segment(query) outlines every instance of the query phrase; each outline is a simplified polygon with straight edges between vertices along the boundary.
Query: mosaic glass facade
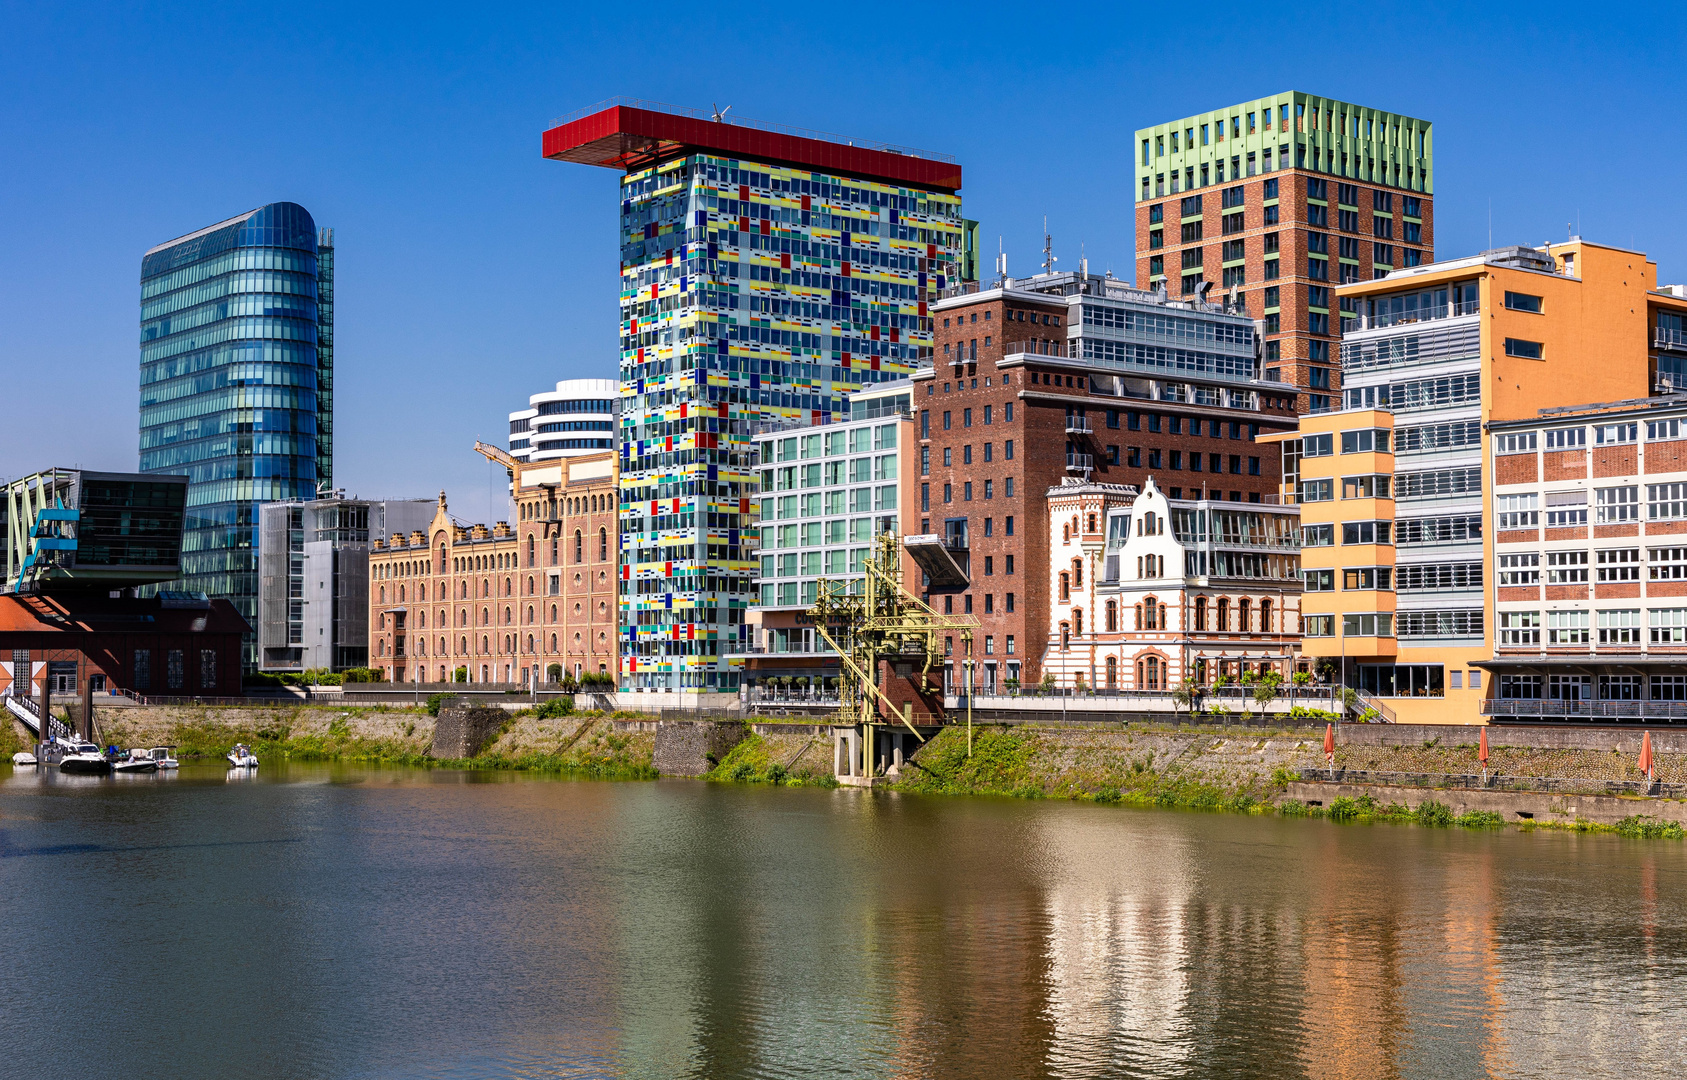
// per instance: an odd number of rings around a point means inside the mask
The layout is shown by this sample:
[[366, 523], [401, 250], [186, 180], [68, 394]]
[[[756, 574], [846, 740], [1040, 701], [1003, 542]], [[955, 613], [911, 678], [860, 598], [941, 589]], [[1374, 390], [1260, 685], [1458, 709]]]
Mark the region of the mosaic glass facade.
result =
[[635, 690], [734, 691], [742, 659], [727, 657], [746, 641], [745, 608], [755, 602], [757, 463], [751, 437], [772, 423], [824, 423], [847, 418], [847, 394], [864, 386], [905, 376], [930, 354], [933, 326], [926, 309], [960, 272], [968, 228], [955, 193], [694, 152], [623, 176], [621, 184], [621, 579], [622, 687]]

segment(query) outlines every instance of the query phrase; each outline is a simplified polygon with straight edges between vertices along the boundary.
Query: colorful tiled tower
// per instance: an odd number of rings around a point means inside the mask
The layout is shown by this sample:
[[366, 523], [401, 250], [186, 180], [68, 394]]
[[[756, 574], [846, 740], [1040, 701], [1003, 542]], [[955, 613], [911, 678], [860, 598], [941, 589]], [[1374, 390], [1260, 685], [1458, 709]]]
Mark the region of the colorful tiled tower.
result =
[[757, 564], [754, 504], [758, 480], [751, 436], [771, 423], [821, 424], [844, 416], [850, 391], [911, 373], [930, 353], [933, 336], [928, 308], [942, 289], [969, 277], [975, 227], [960, 216], [961, 169], [948, 157], [643, 103], [601, 105], [556, 122], [543, 136], [544, 157], [620, 170], [620, 385], [620, 686], [628, 691], [736, 692], [740, 672], [727, 655], [743, 642]]

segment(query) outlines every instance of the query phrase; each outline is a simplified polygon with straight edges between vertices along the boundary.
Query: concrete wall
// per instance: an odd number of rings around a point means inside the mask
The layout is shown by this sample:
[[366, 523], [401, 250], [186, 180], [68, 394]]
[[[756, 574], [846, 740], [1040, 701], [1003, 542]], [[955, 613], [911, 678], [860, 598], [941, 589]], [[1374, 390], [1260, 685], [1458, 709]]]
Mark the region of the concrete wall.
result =
[[[1644, 733], [1641, 728], [1530, 726], [1488, 726], [1487, 731], [1490, 747], [1513, 747], [1539, 749], [1615, 750], [1625, 754], [1639, 754]], [[1337, 724], [1336, 741], [1344, 745], [1396, 746], [1420, 745], [1437, 739], [1443, 744], [1466, 743], [1474, 746], [1480, 737], [1476, 729], [1430, 724]], [[1656, 753], [1687, 752], [1687, 730], [1654, 730], [1651, 745]]]

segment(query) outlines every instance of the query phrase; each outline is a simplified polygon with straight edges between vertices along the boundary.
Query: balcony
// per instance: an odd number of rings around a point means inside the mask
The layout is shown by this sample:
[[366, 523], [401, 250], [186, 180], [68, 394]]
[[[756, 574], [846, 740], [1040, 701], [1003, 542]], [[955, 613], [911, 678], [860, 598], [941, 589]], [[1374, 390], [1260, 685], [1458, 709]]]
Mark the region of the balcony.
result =
[[1094, 470], [1094, 456], [1086, 453], [1067, 453], [1066, 458], [1066, 471], [1070, 473], [1079, 473], [1087, 478]]
[[1087, 436], [1093, 434], [1093, 429], [1088, 419], [1084, 416], [1068, 415], [1066, 419], [1066, 425], [1065, 430], [1068, 435], [1082, 435]]
[[946, 535], [924, 534], [903, 537], [904, 548], [928, 577], [930, 590], [945, 591], [966, 587], [970, 579], [966, 563], [967, 539], [964, 533]]
[[1659, 327], [1654, 330], [1653, 348], [1672, 351], [1687, 352], [1687, 331], [1680, 331]]

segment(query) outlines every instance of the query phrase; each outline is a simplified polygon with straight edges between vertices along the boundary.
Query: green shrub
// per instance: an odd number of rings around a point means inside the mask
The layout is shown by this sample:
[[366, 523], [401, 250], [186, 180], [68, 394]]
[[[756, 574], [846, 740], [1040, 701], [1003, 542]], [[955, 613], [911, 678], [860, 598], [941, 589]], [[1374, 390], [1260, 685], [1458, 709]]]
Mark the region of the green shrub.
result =
[[1454, 824], [1464, 828], [1494, 828], [1503, 826], [1504, 822], [1503, 817], [1498, 813], [1493, 811], [1478, 810], [1466, 812], [1454, 819]]
[[1122, 792], [1115, 787], [1101, 789], [1093, 794], [1093, 801], [1106, 805], [1115, 805], [1122, 801]]
[[436, 693], [428, 696], [425, 707], [430, 716], [438, 717], [442, 704], [450, 695], [442, 693]]
[[1328, 816], [1334, 820], [1348, 820], [1358, 815], [1358, 809], [1355, 800], [1349, 797], [1341, 796], [1333, 800], [1328, 809]]
[[1451, 827], [1455, 818], [1449, 805], [1432, 800], [1426, 800], [1417, 807], [1415, 814], [1417, 822], [1421, 825], [1429, 827]]
[[1684, 830], [1680, 824], [1673, 822], [1666, 822], [1656, 818], [1637, 815], [1631, 815], [1620, 820], [1614, 827], [1614, 831], [1621, 835], [1634, 838], [1653, 839], [1684, 839]]
[[458, 667], [453, 671], [452, 681], [459, 683], [466, 683], [468, 680], [468, 671], [466, 667]]
[[572, 715], [574, 710], [574, 699], [570, 696], [559, 696], [545, 701], [537, 708], [536, 713], [537, 719], [556, 719]]
[[1286, 817], [1302, 817], [1307, 815], [1308, 808], [1305, 803], [1297, 799], [1283, 799], [1277, 805], [1278, 813]]

